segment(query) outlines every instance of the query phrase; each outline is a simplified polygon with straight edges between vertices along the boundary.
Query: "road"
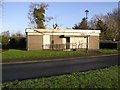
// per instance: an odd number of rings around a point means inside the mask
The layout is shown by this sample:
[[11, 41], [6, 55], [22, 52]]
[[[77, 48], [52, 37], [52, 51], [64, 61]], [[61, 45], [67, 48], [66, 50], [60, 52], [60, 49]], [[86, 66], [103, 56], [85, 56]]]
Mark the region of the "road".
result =
[[3, 64], [2, 67], [2, 78], [3, 82], [18, 80], [23, 80], [32, 78], [45, 77], [56, 75], [68, 74], [69, 73], [81, 71], [85, 71], [89, 70], [94, 69], [102, 68], [114, 65], [118, 65], [118, 55], [113, 55], [113, 56], [91, 57], [87, 58], [89, 57], [83, 58], [76, 58], [69, 60], [56, 61], [48, 62], [31, 63], [23, 64], [15, 64], [11, 65]]

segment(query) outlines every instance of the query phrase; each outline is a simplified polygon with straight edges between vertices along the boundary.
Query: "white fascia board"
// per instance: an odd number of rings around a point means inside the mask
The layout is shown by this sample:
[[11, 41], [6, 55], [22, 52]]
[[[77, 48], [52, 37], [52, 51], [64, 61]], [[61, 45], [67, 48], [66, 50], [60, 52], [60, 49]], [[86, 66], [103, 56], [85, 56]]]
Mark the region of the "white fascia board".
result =
[[25, 31], [26, 33], [30, 32], [34, 32], [34, 29], [28, 28], [26, 28]]
[[38, 33], [36, 32], [41, 33], [45, 33], [43, 34], [48, 33], [74, 33], [72, 34], [79, 33], [83, 34], [81, 33], [89, 35], [90, 34], [100, 34], [100, 30], [80, 30], [66, 29], [26, 29], [26, 32], [29, 33]]
[[77, 32], [75, 33], [80, 32], [95, 32], [100, 33], [100, 30], [84, 30], [78, 29], [80, 30], [68, 29], [33, 29], [35, 30], [46, 33], [55, 32], [59, 32], [57, 33], [62, 32], [67, 32], [71, 33], [72, 32]]

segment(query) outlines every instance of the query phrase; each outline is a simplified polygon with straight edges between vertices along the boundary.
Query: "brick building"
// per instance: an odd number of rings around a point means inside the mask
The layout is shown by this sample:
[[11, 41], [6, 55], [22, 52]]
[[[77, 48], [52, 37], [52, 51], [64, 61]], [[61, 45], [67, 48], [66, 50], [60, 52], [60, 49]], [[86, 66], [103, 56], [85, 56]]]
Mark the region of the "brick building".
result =
[[65, 50], [66, 49], [86, 49], [84, 48], [93, 49], [99, 49], [99, 38], [100, 30], [81, 30], [65, 29], [26, 29], [27, 43], [27, 50], [36, 50], [53, 49], [57, 50], [61, 49]]

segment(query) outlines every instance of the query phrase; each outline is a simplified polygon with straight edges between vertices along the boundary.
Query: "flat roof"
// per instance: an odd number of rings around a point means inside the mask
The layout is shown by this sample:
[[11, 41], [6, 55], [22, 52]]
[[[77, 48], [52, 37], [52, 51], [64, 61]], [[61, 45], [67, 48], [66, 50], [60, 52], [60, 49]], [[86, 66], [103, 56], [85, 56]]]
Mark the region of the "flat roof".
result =
[[52, 32], [57, 33], [87, 33], [85, 32], [92, 33], [100, 33], [100, 30], [86, 30], [76, 29], [78, 30], [74, 29], [36, 29], [32, 28], [34, 29], [26, 29], [26, 31], [24, 31], [29, 33], [30, 32], [36, 32], [49, 33], [54, 33]]

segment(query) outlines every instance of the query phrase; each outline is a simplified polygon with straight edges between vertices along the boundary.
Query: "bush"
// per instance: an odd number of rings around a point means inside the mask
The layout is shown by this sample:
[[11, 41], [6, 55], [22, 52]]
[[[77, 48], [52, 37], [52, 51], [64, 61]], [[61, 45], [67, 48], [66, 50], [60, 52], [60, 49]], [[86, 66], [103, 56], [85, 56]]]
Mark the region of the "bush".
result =
[[20, 38], [18, 45], [19, 43], [19, 49], [26, 49], [26, 38], [22, 37], [24, 38]]
[[100, 44], [100, 49], [117, 49], [118, 43], [119, 42], [107, 41], [101, 41]]
[[10, 37], [6, 36], [2, 36], [2, 49], [9, 49], [9, 43]]
[[120, 52], [120, 42], [118, 43], [117, 44], [117, 48]]
[[18, 37], [11, 37], [3, 36], [2, 39], [2, 49], [26, 49], [26, 38], [22, 37], [16, 38]]

